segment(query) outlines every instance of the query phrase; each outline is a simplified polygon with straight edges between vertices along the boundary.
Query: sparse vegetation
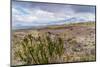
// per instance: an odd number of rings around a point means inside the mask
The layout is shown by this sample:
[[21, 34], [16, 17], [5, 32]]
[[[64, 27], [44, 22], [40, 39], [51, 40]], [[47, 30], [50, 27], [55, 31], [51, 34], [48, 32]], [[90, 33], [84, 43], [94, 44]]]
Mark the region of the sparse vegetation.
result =
[[26, 35], [20, 43], [20, 47], [22, 47], [17, 51], [15, 53], [16, 55], [14, 56], [20, 59], [20, 61], [26, 62], [24, 63], [26, 64], [40, 64], [53, 63], [58, 62], [56, 60], [58, 56], [60, 59], [61, 56], [64, 52], [63, 40], [59, 37], [55, 36], [53, 40], [50, 38], [50, 34], [49, 33], [45, 33], [45, 37], [43, 34], [42, 36], [40, 35], [36, 38], [35, 38], [30, 34]]
[[[70, 62], [87, 61], [93, 61], [97, 60], [95, 58], [95, 27], [94, 23], [90, 25], [89, 24], [91, 23], [77, 23], [79, 24], [74, 24], [67, 26], [69, 25], [55, 26], [53, 27], [51, 26], [45, 29], [35, 30], [29, 30], [21, 32], [21, 29], [19, 33], [18, 30], [13, 32], [12, 43], [12, 65], [16, 65], [37, 64], [42, 64], [55, 63]], [[91, 32], [91, 36], [90, 34]]]

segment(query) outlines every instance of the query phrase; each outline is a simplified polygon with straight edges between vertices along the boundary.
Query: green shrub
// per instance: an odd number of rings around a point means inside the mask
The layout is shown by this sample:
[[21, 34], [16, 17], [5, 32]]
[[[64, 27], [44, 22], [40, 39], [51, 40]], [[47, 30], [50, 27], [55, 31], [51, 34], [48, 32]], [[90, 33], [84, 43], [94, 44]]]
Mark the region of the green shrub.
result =
[[50, 63], [54, 63], [55, 60], [56, 62], [56, 58], [59, 57], [60, 58], [64, 51], [64, 48], [63, 39], [55, 35], [55, 36], [52, 40], [51, 35], [53, 34], [45, 33], [46, 34], [42, 35], [39, 34], [37, 38], [36, 38], [30, 34], [26, 35], [21, 42], [20, 45], [21, 46], [19, 50], [15, 52], [17, 58], [18, 57], [19, 58], [21, 62], [26, 62], [23, 64], [43, 64]]

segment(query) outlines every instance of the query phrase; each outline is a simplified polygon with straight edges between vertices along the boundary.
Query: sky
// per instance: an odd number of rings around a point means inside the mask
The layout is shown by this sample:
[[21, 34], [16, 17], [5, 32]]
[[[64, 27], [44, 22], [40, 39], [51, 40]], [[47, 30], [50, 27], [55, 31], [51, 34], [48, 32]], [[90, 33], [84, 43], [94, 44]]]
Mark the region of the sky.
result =
[[59, 4], [49, 3], [33, 2], [12, 1], [12, 28], [15, 28], [25, 26], [42, 26], [49, 25], [53, 25], [57, 24], [55, 25], [65, 24], [73, 22], [84, 22], [91, 21], [95, 21], [95, 6], [78, 5], [64, 4]]

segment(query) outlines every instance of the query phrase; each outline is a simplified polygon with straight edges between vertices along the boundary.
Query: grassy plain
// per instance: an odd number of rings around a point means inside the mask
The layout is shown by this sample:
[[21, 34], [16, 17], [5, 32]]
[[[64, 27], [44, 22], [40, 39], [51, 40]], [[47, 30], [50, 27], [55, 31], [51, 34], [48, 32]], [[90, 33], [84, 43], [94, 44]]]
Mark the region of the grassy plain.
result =
[[12, 31], [12, 65], [23, 65], [36, 64], [40, 64], [57, 63], [72, 62], [89, 61], [95, 61], [95, 49], [96, 45], [95, 40], [95, 22], [85, 22], [83, 23], [76, 23], [68, 24], [58, 25], [54, 25], [38, 29], [33, 29], [19, 30], [15, 31], [17, 30]]

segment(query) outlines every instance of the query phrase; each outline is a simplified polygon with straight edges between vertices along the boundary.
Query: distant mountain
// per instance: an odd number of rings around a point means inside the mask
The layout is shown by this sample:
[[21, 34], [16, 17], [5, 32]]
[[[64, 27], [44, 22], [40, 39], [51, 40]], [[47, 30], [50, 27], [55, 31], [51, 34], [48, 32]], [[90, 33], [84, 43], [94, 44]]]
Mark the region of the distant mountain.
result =
[[83, 18], [79, 18], [73, 17], [66, 20], [68, 22], [73, 22], [71, 23], [78, 22], [84, 22], [88, 21]]
[[92, 21], [90, 20], [87, 21], [85, 18], [80, 18], [82, 17], [78, 18], [80, 17], [76, 18], [78, 17], [73, 17], [71, 18], [65, 18], [65, 20], [53, 21], [51, 21], [44, 25], [40, 24], [39, 26], [30, 25], [26, 26], [28, 25], [24, 26], [26, 25], [18, 25], [13, 28], [14, 30], [19, 29], [32, 29], [30, 28], [34, 29], [38, 29], [46, 27], [50, 25], [57, 25], [68, 24], [72, 23], [85, 22]]

